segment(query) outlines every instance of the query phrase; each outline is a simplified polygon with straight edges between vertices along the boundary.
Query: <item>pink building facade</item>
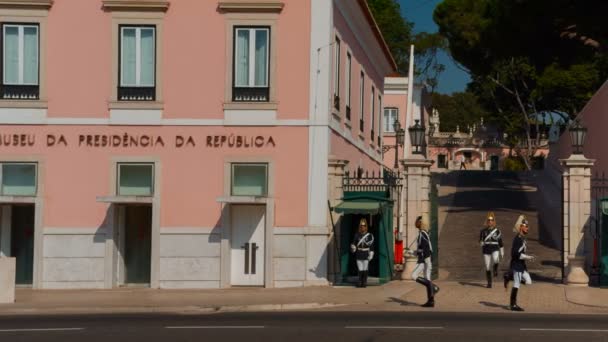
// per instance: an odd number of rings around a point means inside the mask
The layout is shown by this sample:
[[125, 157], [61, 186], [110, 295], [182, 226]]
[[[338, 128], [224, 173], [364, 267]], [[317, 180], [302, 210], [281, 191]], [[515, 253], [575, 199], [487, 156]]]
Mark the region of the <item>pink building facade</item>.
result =
[[364, 170], [379, 170], [382, 164], [380, 123], [385, 77], [397, 68], [364, 1], [336, 0], [197, 1], [67, 0], [0, 1], [0, 19], [3, 29], [3, 58], [0, 103], [0, 184], [0, 254], [17, 257], [17, 284], [38, 288], [108, 288], [137, 285], [159, 288], [218, 288], [234, 286], [284, 287], [328, 284], [328, 241], [332, 230], [328, 216], [328, 162], [340, 159]]

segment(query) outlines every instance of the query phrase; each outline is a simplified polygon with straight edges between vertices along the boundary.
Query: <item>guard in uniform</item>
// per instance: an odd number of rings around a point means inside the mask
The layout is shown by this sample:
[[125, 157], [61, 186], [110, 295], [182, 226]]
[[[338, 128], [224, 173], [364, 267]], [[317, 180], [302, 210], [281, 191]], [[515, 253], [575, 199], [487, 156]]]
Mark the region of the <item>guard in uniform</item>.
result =
[[350, 246], [351, 252], [355, 254], [356, 261], [358, 272], [358, 282], [357, 287], [366, 287], [367, 283], [369, 261], [373, 260], [374, 252], [374, 237], [368, 230], [367, 222], [365, 218], [361, 218], [359, 223], [358, 232], [355, 234], [354, 239]]
[[432, 265], [432, 261], [431, 259], [433, 250], [428, 231], [428, 224], [426, 220], [423, 220], [423, 216], [418, 216], [415, 222], [415, 226], [420, 230], [417, 239], [417, 249], [415, 253], [409, 253], [417, 255], [417, 264], [413, 271], [411, 276], [416, 282], [425, 286], [427, 291], [427, 302], [421, 306], [423, 307], [434, 307], [434, 295], [440, 291], [439, 287], [432, 283], [431, 279]]
[[496, 219], [493, 212], [488, 212], [486, 220], [486, 227], [480, 231], [479, 242], [481, 246], [485, 264], [487, 284], [487, 288], [492, 288], [492, 276], [496, 277], [498, 274], [498, 267], [499, 263], [504, 257], [504, 250], [501, 231], [496, 225]]
[[[527, 219], [521, 214], [514, 227], [515, 234], [517, 234], [513, 241], [511, 252], [511, 269], [513, 282], [513, 287], [511, 291], [510, 302], [510, 309], [513, 311], [525, 311], [517, 305], [517, 296], [520, 285], [524, 283], [531, 286], [532, 281], [527, 269], [526, 261], [528, 260], [532, 261], [535, 257], [527, 253], [526, 237], [528, 233], [529, 225]], [[509, 280], [509, 277], [505, 277], [505, 288], [507, 288]]]

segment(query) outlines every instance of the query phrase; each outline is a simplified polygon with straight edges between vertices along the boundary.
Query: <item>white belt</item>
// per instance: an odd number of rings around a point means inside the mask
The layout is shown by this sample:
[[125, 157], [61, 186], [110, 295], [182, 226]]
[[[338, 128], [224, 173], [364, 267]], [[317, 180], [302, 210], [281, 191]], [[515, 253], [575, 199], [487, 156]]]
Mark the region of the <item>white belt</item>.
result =
[[358, 250], [365, 251], [369, 250], [369, 248], [358, 248]]
[[498, 245], [498, 242], [485, 242], [482, 244], [487, 245]]

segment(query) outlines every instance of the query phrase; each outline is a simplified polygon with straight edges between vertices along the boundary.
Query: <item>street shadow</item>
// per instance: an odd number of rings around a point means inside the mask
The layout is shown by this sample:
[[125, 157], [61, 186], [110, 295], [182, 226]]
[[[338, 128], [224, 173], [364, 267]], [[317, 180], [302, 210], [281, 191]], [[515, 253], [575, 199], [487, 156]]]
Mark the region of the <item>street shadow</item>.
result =
[[478, 283], [468, 282], [462, 281], [458, 283], [461, 285], [468, 286], [472, 286], [477, 287], [486, 288], [486, 285]]
[[487, 307], [496, 308], [500, 308], [507, 311], [510, 311], [510, 309], [509, 305], [503, 305], [485, 301], [480, 301], [479, 304], [481, 304]]
[[403, 306], [419, 306], [420, 304], [412, 302], [398, 298], [394, 297], [389, 297], [386, 302], [390, 302], [397, 303]]
[[557, 284], [561, 284], [562, 282], [561, 278], [558, 278], [546, 276], [537, 273], [531, 272], [530, 271], [530, 275], [533, 283], [536, 282], [540, 282]]

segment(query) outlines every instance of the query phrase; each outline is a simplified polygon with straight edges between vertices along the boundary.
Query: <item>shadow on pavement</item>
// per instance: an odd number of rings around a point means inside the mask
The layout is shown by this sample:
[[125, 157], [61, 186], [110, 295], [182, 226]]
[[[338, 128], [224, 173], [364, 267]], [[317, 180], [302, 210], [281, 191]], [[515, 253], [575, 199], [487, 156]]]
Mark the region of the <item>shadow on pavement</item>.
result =
[[399, 298], [393, 297], [389, 297], [387, 301], [388, 302], [392, 302], [397, 303], [403, 306], [419, 306], [420, 304], [404, 300]]
[[486, 288], [486, 286], [485, 284], [470, 282], [460, 281], [459, 284], [461, 285], [468, 286], [472, 286], [477, 287]]
[[485, 306], [493, 308], [501, 308], [504, 310], [510, 311], [510, 307], [507, 305], [503, 305], [490, 302], [484, 301], [480, 301], [479, 303]]

